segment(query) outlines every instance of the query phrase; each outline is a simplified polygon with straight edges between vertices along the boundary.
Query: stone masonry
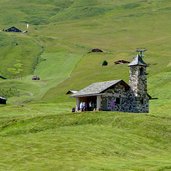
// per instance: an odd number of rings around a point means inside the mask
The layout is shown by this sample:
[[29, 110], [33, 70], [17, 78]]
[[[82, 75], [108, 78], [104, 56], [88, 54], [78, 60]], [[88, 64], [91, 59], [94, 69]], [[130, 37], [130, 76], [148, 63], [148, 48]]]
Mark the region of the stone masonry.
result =
[[72, 95], [74, 97], [76, 97], [77, 103], [76, 107], [78, 108], [80, 103], [84, 101], [87, 106], [92, 100], [96, 103], [97, 110], [112, 111], [132, 112], [139, 113], [148, 113], [149, 111], [149, 97], [147, 93], [147, 86], [146, 69], [147, 65], [143, 60], [141, 55], [137, 55], [129, 65], [130, 69], [130, 72], [129, 85], [122, 80], [115, 80], [103, 82], [94, 83]]
[[149, 112], [149, 98], [147, 92], [147, 86], [146, 69], [147, 65], [143, 61], [141, 56], [137, 55], [134, 59], [129, 65], [130, 69], [130, 76], [129, 83], [130, 89], [128, 90], [124, 89], [123, 85], [118, 85], [113, 88], [112, 90], [110, 89], [103, 93], [102, 98], [102, 102], [101, 106], [102, 110], [118, 111], [129, 112], [134, 112], [138, 113], [140, 112], [145, 113]]

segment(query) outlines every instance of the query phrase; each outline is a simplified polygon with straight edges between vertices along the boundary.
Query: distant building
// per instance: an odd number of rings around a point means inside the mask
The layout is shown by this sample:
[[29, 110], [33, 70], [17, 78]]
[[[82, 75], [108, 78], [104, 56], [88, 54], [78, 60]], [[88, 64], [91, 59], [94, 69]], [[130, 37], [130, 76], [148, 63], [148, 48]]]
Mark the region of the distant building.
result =
[[103, 50], [96, 48], [95, 48], [90, 51], [91, 52], [103, 52]]
[[9, 29], [5, 29], [2, 31], [9, 32], [23, 32], [21, 30], [13, 26], [14, 27], [7, 28]]
[[84, 103], [84, 109], [87, 110], [92, 110], [94, 109], [106, 111], [113, 111], [134, 112], [138, 113], [140, 112], [145, 113], [149, 112], [149, 100], [150, 96], [147, 93], [147, 85], [146, 70], [147, 64], [143, 61], [142, 57], [139, 53], [129, 65], [130, 69], [130, 75], [129, 84], [128, 84], [122, 80], [115, 80], [103, 82], [100, 82], [94, 83], [88, 86], [83, 89], [72, 95], [71, 96], [75, 98], [76, 98], [76, 110], [79, 110], [82, 106]]
[[7, 99], [3, 97], [0, 97], [0, 104], [6, 104]]
[[74, 90], [70, 90], [65, 94], [71, 94], [69, 95], [77, 93], [79, 91]]
[[114, 62], [116, 64], [127, 64], [131, 62], [124, 60], [119, 60]]
[[32, 80], [40, 80], [40, 77], [35, 75], [32, 77]]
[[0, 79], [8, 79], [4, 77], [0, 75]]

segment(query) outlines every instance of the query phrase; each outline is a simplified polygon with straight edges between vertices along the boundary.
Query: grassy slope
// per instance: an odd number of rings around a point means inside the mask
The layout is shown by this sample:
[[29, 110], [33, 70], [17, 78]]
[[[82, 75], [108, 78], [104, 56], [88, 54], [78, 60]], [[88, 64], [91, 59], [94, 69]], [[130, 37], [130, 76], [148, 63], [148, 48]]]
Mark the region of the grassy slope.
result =
[[[1, 50], [0, 59], [3, 60], [3, 64], [0, 69], [0, 73], [4, 76], [9, 78], [10, 74], [7, 70], [12, 67], [16, 64], [18, 59], [22, 64], [22, 80], [9, 80], [9, 84], [12, 82], [20, 93], [20, 97], [15, 97], [9, 98], [8, 102], [11, 103], [17, 103], [17, 104], [39, 99], [41, 98], [48, 89], [53, 87], [68, 77], [76, 64], [80, 59], [81, 56], [79, 52], [76, 48], [72, 48], [72, 44], [59, 38], [54, 29], [52, 32], [56, 34], [51, 35], [51, 24], [54, 24], [48, 19], [52, 16], [56, 15], [59, 10], [64, 10], [71, 3], [68, 1], [63, 1], [53, 2], [45, 1], [40, 5], [39, 1], [30, 2], [24, 1], [20, 2], [18, 1], [14, 1], [9, 4], [8, 5], [8, 1], [1, 3], [1, 9], [2, 9], [0, 14], [2, 17], [0, 21], [1, 25], [1, 29], [10, 27], [11, 26], [16, 26], [23, 30], [27, 29], [26, 28], [26, 23], [30, 24], [27, 34], [22, 34], [8, 33], [0, 32], [1, 40]], [[36, 82], [30, 81], [33, 74], [39, 75], [42, 81]], [[3, 80], [0, 84], [2, 92], [6, 87]], [[7, 8], [8, 6], [9, 12], [4, 15], [3, 9]], [[24, 89], [17, 85], [25, 85]], [[39, 65], [35, 71], [35, 66]]]
[[[1, 52], [0, 59], [3, 60], [4, 55], [7, 54], [5, 65], [10, 65], [14, 58], [24, 60], [21, 54], [27, 55], [29, 53], [25, 49], [29, 48], [30, 56], [24, 68], [26, 76], [19, 80], [0, 81], [0, 85], [5, 89], [12, 85], [20, 91], [20, 97], [11, 97], [8, 102], [18, 104], [40, 98], [46, 103], [0, 107], [0, 135], [1, 139], [0, 143], [1, 149], [0, 166], [0, 170], [97, 170], [171, 170], [170, 160], [171, 156], [170, 141], [171, 137], [170, 120], [171, 112], [170, 101], [170, 68], [171, 57], [170, 49], [171, 39], [170, 30], [171, 24], [169, 19], [171, 4], [169, 0], [161, 1], [157, 0], [153, 1], [117, 0], [107, 0], [105, 3], [97, 0], [85, 1], [78, 0], [74, 1], [64, 0], [58, 2], [45, 0], [43, 2], [39, 0], [29, 1], [25, 0], [21, 1], [17, 0], [10, 2], [6, 0], [0, 2], [1, 13], [0, 22], [3, 29], [14, 24], [24, 30], [26, 21], [30, 23], [29, 34], [24, 35], [0, 33], [2, 38], [2, 43], [6, 42], [5, 46], [1, 46]], [[148, 78], [149, 92], [153, 97], [157, 97], [160, 99], [151, 101], [149, 115], [142, 115], [112, 112], [87, 113], [79, 114], [71, 114], [70, 109], [74, 105], [73, 100], [64, 95], [68, 89], [79, 89], [93, 82], [121, 78], [128, 82], [128, 67], [124, 65], [114, 65], [113, 61], [122, 58], [131, 61], [136, 47], [145, 47], [150, 50], [146, 53], [146, 60], [150, 65]], [[31, 82], [31, 77], [34, 61], [41, 54], [41, 61], [34, 72], [41, 77], [41, 82]], [[103, 49], [106, 52], [102, 54], [86, 54], [90, 49], [95, 47]], [[108, 60], [109, 66], [101, 68], [101, 64], [104, 59]], [[10, 42], [15, 39], [18, 42], [22, 41], [22, 47], [16, 45]], [[54, 105], [49, 102], [59, 102]], [[4, 11], [7, 7], [9, 12]], [[8, 50], [12, 48], [12, 52]]]
[[[91, 112], [93, 113], [72, 114], [66, 111], [70, 108], [65, 108], [64, 112], [60, 106], [50, 104], [46, 106], [42, 105], [36, 105], [21, 107], [13, 107], [13, 113], [6, 116], [2, 113], [0, 122], [1, 124], [0, 132], [1, 140], [1, 170], [74, 170], [167, 170], [171, 169], [170, 160], [170, 137], [170, 118], [163, 116], [157, 116], [154, 114], [146, 115], [128, 114], [104, 112], [99, 113]], [[11, 112], [11, 107], [4, 109], [7, 111]], [[18, 116], [13, 116], [16, 110]]]
[[[2, 43], [6, 41], [6, 45], [0, 48], [2, 52], [0, 57], [4, 62], [4, 67], [1, 68], [3, 76], [6, 69], [15, 63], [14, 56], [22, 60], [24, 70], [23, 75], [33, 74], [33, 71], [37, 57], [45, 58], [48, 60], [40, 60], [41, 62], [35, 73], [39, 75], [42, 81], [36, 84], [31, 81], [31, 76], [24, 78], [25, 82], [25, 86], [32, 96], [28, 96], [27, 99], [39, 99], [44, 96], [43, 100], [56, 101], [66, 100], [64, 94], [69, 89], [79, 89], [90, 83], [90, 82], [121, 78], [127, 81], [129, 75], [126, 67], [122, 67], [114, 66], [113, 61], [122, 58], [132, 60], [133, 52], [136, 47], [145, 47], [150, 50], [146, 54], [146, 61], [151, 64], [149, 71], [149, 90], [152, 95], [161, 91], [160, 86], [158, 86], [159, 81], [163, 75], [167, 72], [168, 77], [161, 83], [165, 86], [170, 72], [170, 53], [169, 49], [170, 37], [169, 31], [171, 26], [169, 21], [170, 11], [170, 3], [167, 1], [141, 1], [137, 2], [133, 1], [108, 1], [104, 3], [95, 0], [91, 1], [65, 1], [52, 2], [44, 1], [43, 5], [38, 5], [39, 1], [31, 2], [24, 1], [22, 2], [14, 1], [8, 7], [11, 11], [5, 15], [2, 14], [2, 28], [6, 28], [10, 25], [15, 25], [24, 30], [26, 21], [30, 23], [29, 34], [22, 36], [15, 34], [10, 34], [8, 40], [2, 31], [2, 36], [6, 38]], [[99, 47], [107, 52], [99, 57], [85, 54], [93, 47]], [[105, 58], [110, 62], [110, 69], [101, 69], [100, 65]], [[17, 19], [12, 21], [5, 18], [15, 13], [19, 13]], [[77, 66], [71, 77], [61, 85], [56, 86], [68, 77], [76, 64]], [[69, 57], [68, 62], [64, 63], [59, 62], [55, 62], [56, 67], [51, 67], [58, 58], [64, 60]], [[36, 93], [32, 92], [29, 85], [33, 83], [34, 88], [41, 90]], [[18, 42], [25, 41], [16, 47], [14, 37]], [[11, 46], [6, 46], [13, 40], [13, 48], [10, 52]], [[153, 93], [152, 87], [160, 88]], [[1, 8], [5, 8], [7, 4], [3, 2]], [[87, 71], [87, 65], [91, 65], [89, 69]], [[116, 74], [119, 68], [120, 75]], [[77, 65], [81, 58], [84, 59]], [[113, 73], [109, 75], [111, 68]], [[87, 80], [87, 76], [92, 78]], [[78, 82], [78, 78], [83, 80]], [[28, 55], [27, 60], [24, 57]], [[165, 87], [161, 89], [166, 91]], [[8, 101], [12, 103], [13, 99]], [[27, 8], [32, 5], [31, 9]], [[82, 70], [83, 66], [86, 69]], [[24, 96], [22, 101], [25, 101]], [[156, 81], [156, 74], [158, 74]], [[60, 96], [62, 98], [55, 98]], [[91, 59], [92, 61], [86, 61]], [[38, 19], [39, 23], [36, 22]], [[51, 87], [52, 89], [48, 91]]]
[[[83, 21], [78, 19], [71, 23], [69, 18], [66, 23], [60, 23], [60, 25], [57, 29], [60, 35], [68, 41], [82, 45], [87, 51], [92, 48], [97, 47], [104, 49], [106, 53], [99, 55], [89, 54], [83, 53], [83, 58], [72, 73], [71, 77], [66, 81], [49, 91], [43, 98], [46, 99], [52, 100], [57, 102], [67, 98], [62, 95], [69, 89], [79, 89], [92, 82], [121, 78], [128, 81], [129, 74], [127, 66], [116, 66], [112, 63], [118, 59], [126, 59], [130, 61], [135, 53], [133, 53], [134, 49], [138, 47], [145, 47], [150, 50], [146, 54], [146, 61], [151, 65], [148, 69], [149, 74], [148, 78], [149, 84], [149, 93], [160, 98], [160, 96], [165, 97], [165, 94], [170, 95], [167, 90], [170, 84], [169, 80], [170, 74], [170, 46], [169, 46], [171, 39], [169, 31], [171, 24], [168, 20], [170, 15], [169, 8], [170, 2], [156, 2], [152, 1], [151, 3], [143, 2], [138, 5], [136, 3], [124, 5], [107, 5], [114, 8], [103, 15], [96, 17], [92, 17], [92, 19], [86, 18]], [[109, 67], [103, 69], [100, 65], [106, 58], [109, 62]], [[64, 32], [62, 28], [68, 28], [69, 24], [74, 32], [68, 30]], [[165, 79], [160, 79], [164, 76], [165, 74]], [[62, 98], [55, 98], [59, 96]], [[162, 91], [161, 88], [161, 83], [162, 85]], [[56, 94], [56, 96], [52, 95]]]

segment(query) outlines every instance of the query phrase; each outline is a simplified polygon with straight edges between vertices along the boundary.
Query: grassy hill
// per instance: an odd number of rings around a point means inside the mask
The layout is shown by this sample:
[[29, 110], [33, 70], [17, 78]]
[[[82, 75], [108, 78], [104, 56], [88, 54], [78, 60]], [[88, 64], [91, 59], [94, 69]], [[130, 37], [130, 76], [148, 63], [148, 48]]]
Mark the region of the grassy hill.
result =
[[85, 170], [141, 170], [161, 170], [163, 171], [171, 169], [170, 160], [170, 136], [170, 117], [160, 113], [158, 116], [154, 111], [147, 115], [141, 114], [136, 114], [105, 112], [97, 112], [71, 114], [68, 107], [64, 104], [59, 105], [53, 104], [47, 104], [45, 105], [29, 105], [22, 107], [12, 107], [6, 108], [0, 111], [1, 117], [0, 116], [1, 155], [0, 159], [1, 163], [0, 170]]
[[[0, 95], [8, 97], [8, 106], [0, 106], [0, 155], [0, 170], [88, 170], [108, 170], [130, 170], [143, 171], [147, 170], [162, 171], [171, 170], [171, 140], [171, 94], [169, 90], [171, 86], [171, 36], [170, 32], [171, 28], [171, 2], [167, 0], [107, 0], [103, 2], [99, 0], [57, 0], [42, 0], [12, 0], [0, 0], [0, 58], [1, 62], [0, 75], [9, 78], [5, 80], [0, 80]], [[114, 61], [121, 59], [131, 61], [135, 54], [135, 48], [148, 48], [144, 60], [149, 64], [148, 71], [148, 91], [151, 96], [159, 99], [150, 101], [150, 114], [133, 114], [113, 112], [97, 112], [71, 114], [71, 109], [75, 104], [74, 100], [64, 94], [70, 89], [78, 90], [93, 82], [117, 79], [122, 79], [128, 82], [129, 76], [129, 68], [125, 65], [115, 65]], [[1, 30], [14, 26], [24, 31], [28, 22], [29, 24], [28, 33], [8, 33]], [[88, 53], [93, 48], [101, 48], [104, 53]], [[31, 79], [33, 75], [38, 75], [41, 80], [36, 82]], [[105, 67], [100, 66], [105, 59], [110, 64]], [[21, 70], [17, 75], [13, 71], [16, 67]]]
[[[26, 94], [20, 93], [20, 98], [9, 99], [9, 103], [16, 101], [20, 103], [27, 101], [38, 100], [45, 100], [49, 102], [71, 101], [63, 95], [69, 89], [79, 89], [95, 81], [111, 80], [120, 78], [127, 81], [129, 75], [127, 66], [115, 66], [113, 62], [119, 59], [125, 59], [131, 61], [135, 54], [134, 50], [138, 47], [147, 47], [146, 60], [150, 65], [149, 70], [149, 90], [155, 97], [155, 92], [162, 91], [158, 85], [163, 75], [169, 75], [170, 69], [170, 29], [171, 25], [169, 21], [171, 4], [167, 1], [133, 1], [135, 0], [113, 1], [110, 0], [103, 2], [95, 0], [91, 1], [73, 1], [67, 0], [65, 1], [44, 1], [40, 6], [40, 1], [14, 1], [8, 4], [8, 1], [1, 2], [1, 30], [14, 25], [22, 30], [26, 30], [26, 23], [29, 23], [28, 34], [18, 34], [1, 32], [1, 51], [0, 58], [3, 62], [0, 71], [3, 76], [11, 78], [11, 74], [8, 68], [13, 68], [18, 59], [22, 65], [22, 79], [21, 84], [25, 84]], [[105, 51], [102, 55], [87, 54], [87, 52], [96, 47]], [[41, 81], [37, 83], [30, 80], [33, 74], [40, 76]], [[100, 66], [104, 59], [109, 61], [109, 67], [104, 69]], [[161, 84], [166, 87], [169, 83], [168, 76]], [[8, 7], [9, 11], [5, 13], [3, 11]], [[17, 86], [19, 92], [24, 90]], [[116, 74], [118, 70], [120, 70], [120, 74]], [[153, 91], [154, 85], [157, 89]], [[38, 89], [35, 93], [34, 89]]]

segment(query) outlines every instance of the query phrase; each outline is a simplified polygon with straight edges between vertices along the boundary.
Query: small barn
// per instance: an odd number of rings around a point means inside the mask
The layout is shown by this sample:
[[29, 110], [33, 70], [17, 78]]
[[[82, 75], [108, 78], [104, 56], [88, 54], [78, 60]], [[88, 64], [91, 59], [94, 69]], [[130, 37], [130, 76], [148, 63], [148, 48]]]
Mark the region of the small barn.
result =
[[0, 104], [6, 104], [7, 99], [3, 97], [0, 97]]
[[131, 62], [124, 60], [119, 60], [114, 62], [116, 64], [129, 64]]
[[13, 26], [7, 29], [4, 29], [5, 32], [23, 32], [21, 30]]
[[6, 78], [1, 75], [0, 74], [0, 79], [8, 79]]
[[73, 90], [68, 90], [66, 94], [69, 95], [71, 95], [77, 93], [79, 91]]
[[81, 109], [88, 110], [94, 110], [92, 109], [107, 111], [115, 111], [130, 112], [134, 112], [139, 113], [137, 112], [145, 113], [149, 112], [149, 99], [150, 97], [147, 92], [147, 85], [146, 70], [147, 64], [143, 61], [142, 57], [139, 53], [129, 65], [130, 69], [130, 75], [129, 84], [122, 80], [114, 80], [94, 83], [84, 88], [71, 96], [72, 97], [76, 98], [76, 111], [83, 110]]
[[35, 75], [32, 77], [32, 80], [40, 80], [40, 77]]
[[90, 51], [91, 52], [102, 52], [104, 51], [98, 48], [95, 48]]

